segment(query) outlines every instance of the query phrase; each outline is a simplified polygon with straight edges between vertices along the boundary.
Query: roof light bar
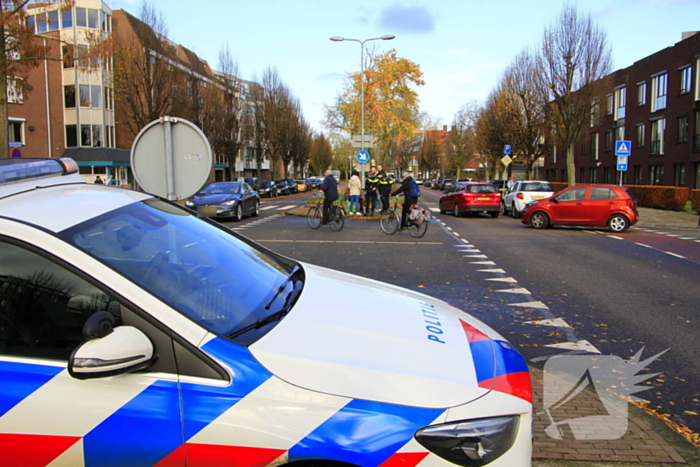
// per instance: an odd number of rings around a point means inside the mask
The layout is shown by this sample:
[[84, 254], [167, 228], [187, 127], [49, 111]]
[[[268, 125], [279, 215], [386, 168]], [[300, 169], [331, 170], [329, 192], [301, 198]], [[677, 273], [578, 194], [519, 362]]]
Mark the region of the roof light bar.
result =
[[78, 166], [72, 159], [68, 158], [46, 159], [25, 159], [5, 158], [0, 160], [0, 184], [45, 177], [66, 175], [78, 172]]

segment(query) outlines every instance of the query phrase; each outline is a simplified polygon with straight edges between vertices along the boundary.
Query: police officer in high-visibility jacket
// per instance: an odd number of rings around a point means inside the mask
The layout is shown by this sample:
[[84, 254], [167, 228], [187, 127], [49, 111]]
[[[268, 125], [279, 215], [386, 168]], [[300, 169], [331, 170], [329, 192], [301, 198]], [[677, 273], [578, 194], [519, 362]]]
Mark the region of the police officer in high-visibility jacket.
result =
[[389, 200], [392, 184], [393, 186], [393, 180], [390, 180], [386, 173], [381, 165], [377, 165], [377, 174], [379, 181], [379, 193], [382, 204], [382, 213], [389, 209]]
[[372, 166], [365, 180], [365, 206], [366, 214], [370, 215], [374, 212], [378, 202], [378, 197], [379, 179], [377, 175], [377, 171], [376, 167]]

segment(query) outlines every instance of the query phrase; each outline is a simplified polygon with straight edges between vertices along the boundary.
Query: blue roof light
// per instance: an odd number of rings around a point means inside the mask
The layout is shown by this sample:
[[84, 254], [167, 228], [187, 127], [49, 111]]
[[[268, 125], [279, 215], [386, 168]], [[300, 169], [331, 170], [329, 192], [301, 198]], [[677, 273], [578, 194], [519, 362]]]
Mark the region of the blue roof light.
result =
[[17, 181], [56, 176], [66, 175], [78, 172], [78, 166], [71, 158], [49, 159], [17, 159], [7, 158], [5, 159], [0, 159], [0, 184], [8, 183]]

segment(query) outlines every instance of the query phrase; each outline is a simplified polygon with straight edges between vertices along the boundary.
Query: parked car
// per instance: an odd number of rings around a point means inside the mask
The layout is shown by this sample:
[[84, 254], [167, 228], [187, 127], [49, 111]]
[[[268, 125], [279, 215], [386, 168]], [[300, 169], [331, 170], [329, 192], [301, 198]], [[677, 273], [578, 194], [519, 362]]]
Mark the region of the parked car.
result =
[[286, 181], [289, 188], [289, 193], [291, 194], [295, 194], [299, 192], [296, 181], [295, 180], [290, 178], [285, 178], [287, 179], [282, 179]]
[[319, 189], [321, 185], [322, 181], [322, 179], [317, 177], [313, 177], [308, 179], [309, 183], [309, 189], [312, 190]]
[[37, 167], [24, 161], [6, 172], [0, 166], [0, 277], [2, 293], [0, 364], [0, 433], [3, 437], [2, 465], [232, 465], [244, 467], [271, 465], [391, 465], [529, 467], [532, 448], [532, 392], [527, 362], [501, 335], [465, 311], [421, 293], [286, 258], [211, 220], [199, 218], [183, 206], [139, 191], [85, 183], [72, 159], [55, 159]]
[[275, 182], [270, 180], [264, 180], [259, 182], [258, 190], [258, 194], [262, 197], [268, 197], [272, 198], [278, 196], [278, 190], [277, 186]]
[[254, 190], [245, 182], [214, 182], [206, 185], [196, 194], [186, 202], [186, 206], [197, 211], [200, 216], [220, 218], [229, 217], [239, 220], [248, 215], [257, 216], [259, 215], [260, 202], [258, 193]]
[[306, 179], [298, 179], [294, 181], [298, 192], [304, 192], [308, 190], [308, 184]]
[[279, 196], [280, 195], [288, 195], [293, 193], [292, 185], [286, 180], [288, 179], [281, 179], [275, 182], [275, 183], [277, 187]]
[[445, 190], [455, 184], [453, 179], [444, 178], [446, 179], [443, 179], [440, 185], [439, 189], [444, 192]]
[[458, 183], [447, 188], [445, 195], [440, 198], [439, 203], [439, 208], [441, 213], [452, 212], [456, 218], [468, 213], [475, 214], [484, 212], [488, 213], [494, 218], [499, 217], [501, 206], [501, 195], [492, 184], [483, 182], [470, 182], [466, 183]]
[[553, 195], [553, 190], [548, 181], [535, 181], [530, 180], [526, 181], [516, 181], [503, 197], [502, 206], [502, 214], [510, 214], [515, 218], [519, 218], [524, 207], [528, 203], [532, 201], [547, 198]]
[[492, 184], [503, 196], [507, 190], [507, 184], [505, 180], [489, 180], [488, 183]]
[[254, 190], [257, 191], [259, 186], [259, 179], [256, 177], [244, 177], [243, 180], [246, 183]]
[[607, 227], [614, 232], [623, 232], [638, 221], [637, 201], [628, 191], [625, 187], [613, 185], [577, 185], [563, 190], [550, 197], [537, 201], [533, 201], [527, 204], [522, 212], [522, 223], [540, 229], [555, 225], [571, 225], [601, 227]]

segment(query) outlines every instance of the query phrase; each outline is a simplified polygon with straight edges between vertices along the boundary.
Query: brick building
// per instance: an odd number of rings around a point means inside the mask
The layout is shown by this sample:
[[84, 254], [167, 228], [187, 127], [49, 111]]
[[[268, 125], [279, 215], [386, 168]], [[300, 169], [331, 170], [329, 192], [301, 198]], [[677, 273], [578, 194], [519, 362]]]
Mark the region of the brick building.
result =
[[[700, 63], [700, 34], [696, 32], [683, 33], [683, 39], [675, 45], [635, 62], [632, 66], [612, 73], [612, 87], [607, 95], [601, 96], [593, 103], [590, 127], [584, 134], [575, 151], [576, 179], [578, 183], [622, 183], [628, 185], [661, 185], [700, 188], [700, 84], [697, 70]], [[546, 179], [550, 181], [566, 181], [566, 161], [562, 147], [545, 157], [543, 168]], [[615, 141], [631, 140], [631, 153], [627, 171], [617, 172]]]

